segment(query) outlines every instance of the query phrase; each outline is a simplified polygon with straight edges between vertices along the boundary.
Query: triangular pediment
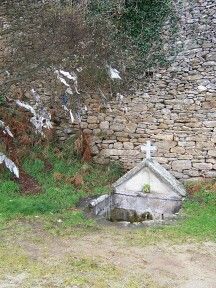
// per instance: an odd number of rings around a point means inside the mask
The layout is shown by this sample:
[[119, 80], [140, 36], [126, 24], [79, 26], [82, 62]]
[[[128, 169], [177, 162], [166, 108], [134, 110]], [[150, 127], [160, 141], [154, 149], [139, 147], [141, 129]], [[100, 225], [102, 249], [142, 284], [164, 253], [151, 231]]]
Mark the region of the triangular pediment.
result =
[[127, 173], [114, 183], [113, 187], [116, 189], [120, 186], [127, 182], [131, 182], [131, 178], [137, 177], [137, 181], [141, 181], [138, 179], [143, 176], [137, 176], [143, 174], [145, 170], [147, 170], [151, 171], [152, 178], [154, 178], [154, 181], [159, 183], [163, 183], [168, 186], [174, 192], [183, 197], [187, 194], [183, 186], [180, 182], [176, 180], [174, 176], [161, 165], [156, 161], [152, 159], [148, 159], [143, 161], [139, 164], [129, 171]]

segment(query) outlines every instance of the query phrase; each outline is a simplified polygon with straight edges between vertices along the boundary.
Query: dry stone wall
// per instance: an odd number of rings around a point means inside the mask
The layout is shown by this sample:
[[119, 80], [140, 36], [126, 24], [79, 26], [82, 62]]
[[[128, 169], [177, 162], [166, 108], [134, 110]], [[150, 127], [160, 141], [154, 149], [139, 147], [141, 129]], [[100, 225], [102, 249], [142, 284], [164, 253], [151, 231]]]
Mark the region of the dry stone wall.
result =
[[[167, 55], [170, 64], [168, 68], [156, 68], [148, 73], [144, 74], [140, 71], [139, 81], [143, 82], [142, 89], [134, 89], [130, 91], [136, 91], [105, 104], [99, 99], [85, 99], [88, 110], [82, 119], [81, 126], [84, 132], [92, 135], [92, 151], [96, 162], [105, 163], [111, 160], [121, 161], [127, 169], [131, 168], [145, 157], [140, 148], [147, 140], [151, 140], [157, 146], [158, 150], [155, 156], [160, 163], [174, 174], [177, 178], [184, 179], [195, 177], [216, 177], [216, 48], [216, 0], [173, 0], [176, 5], [176, 10], [180, 18], [178, 36], [174, 42], [169, 40], [171, 30], [168, 22], [162, 31], [164, 50], [171, 51], [169, 45], [174, 47], [174, 55]], [[63, 142], [70, 135], [77, 131], [78, 125], [71, 126], [71, 120], [68, 112], [63, 110], [60, 114], [55, 111], [55, 106], [61, 107], [62, 102], [59, 96], [64, 94], [65, 87], [61, 87], [51, 68], [48, 76], [46, 70], [43, 75], [47, 75], [41, 83], [32, 83], [31, 88], [35, 88], [39, 94], [43, 96], [43, 101], [51, 109], [58, 136]], [[17, 90], [18, 86], [14, 84], [9, 98], [22, 99], [22, 91]], [[32, 103], [32, 96], [28, 89], [24, 96]]]
[[[97, 100], [87, 99], [88, 112], [81, 125], [85, 132], [92, 134], [93, 151], [95, 162], [104, 163], [111, 159], [123, 162], [126, 168], [131, 168], [144, 157], [139, 147], [148, 140], [152, 140], [158, 148], [156, 159], [171, 171], [177, 178], [184, 179], [194, 177], [216, 177], [216, 81], [215, 77], [216, 71], [216, 2], [208, 0], [189, 1], [180, 1], [183, 5], [180, 10], [180, 32], [175, 44], [179, 49], [175, 56], [170, 57], [172, 64], [166, 69], [158, 69], [151, 73], [144, 88], [131, 95], [125, 96], [122, 101], [114, 100], [106, 107], [101, 107]], [[166, 36], [166, 30], [163, 35]]]

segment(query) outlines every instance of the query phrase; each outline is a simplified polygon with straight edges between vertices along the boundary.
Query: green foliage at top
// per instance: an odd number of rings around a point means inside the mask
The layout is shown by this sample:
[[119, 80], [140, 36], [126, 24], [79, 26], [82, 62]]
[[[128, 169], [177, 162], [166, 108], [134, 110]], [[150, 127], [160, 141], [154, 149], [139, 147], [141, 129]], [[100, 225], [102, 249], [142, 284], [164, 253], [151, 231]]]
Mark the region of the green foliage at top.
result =
[[[166, 21], [169, 21], [172, 28], [172, 34], [175, 30], [177, 21], [177, 16], [173, 6], [173, 0], [136, 0], [120, 1], [122, 0], [115, 1], [111, 0], [105, 1], [99, 1], [91, 1], [90, 9], [95, 17], [101, 18], [101, 21], [105, 21], [110, 29], [106, 32], [110, 34], [111, 41], [121, 43], [123, 49], [129, 52], [130, 56], [140, 63], [142, 63], [146, 68], [158, 64], [165, 64], [165, 57], [163, 49], [164, 40], [163, 38], [162, 29]], [[138, 56], [135, 56], [134, 52], [138, 52]]]

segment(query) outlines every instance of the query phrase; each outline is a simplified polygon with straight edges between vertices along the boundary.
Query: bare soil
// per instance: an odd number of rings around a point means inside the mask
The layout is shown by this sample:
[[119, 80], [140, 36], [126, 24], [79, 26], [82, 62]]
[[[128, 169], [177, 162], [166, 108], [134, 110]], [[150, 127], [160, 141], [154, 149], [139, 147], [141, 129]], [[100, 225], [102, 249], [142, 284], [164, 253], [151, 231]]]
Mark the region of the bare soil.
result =
[[42, 188], [39, 184], [33, 177], [29, 175], [24, 171], [21, 170], [20, 172], [20, 176], [18, 180], [17, 181], [19, 182], [21, 190], [21, 192], [23, 195], [27, 195], [38, 194], [42, 192]]
[[142, 243], [137, 243], [129, 240], [134, 238], [132, 229], [119, 229], [115, 227], [106, 227], [89, 231], [77, 230], [71, 231], [70, 235], [58, 236], [46, 231], [39, 223], [21, 223], [13, 227], [0, 232], [0, 288], [49, 287], [124, 287], [131, 288], [135, 287], [164, 288], [216, 288], [216, 243], [210, 242], [200, 243], [190, 242], [177, 244], [170, 242], [159, 242], [154, 245], [144, 245], [144, 238]]

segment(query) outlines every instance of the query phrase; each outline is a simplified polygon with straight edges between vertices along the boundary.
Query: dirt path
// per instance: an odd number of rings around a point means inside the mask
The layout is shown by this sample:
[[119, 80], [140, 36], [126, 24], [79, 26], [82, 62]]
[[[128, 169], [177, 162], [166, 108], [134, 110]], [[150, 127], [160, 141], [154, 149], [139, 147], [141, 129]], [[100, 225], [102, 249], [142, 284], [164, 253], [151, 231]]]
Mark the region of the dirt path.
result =
[[[115, 228], [105, 228], [101, 230], [78, 235], [68, 236], [54, 236], [45, 231], [35, 227], [28, 227], [16, 233], [1, 235], [4, 242], [3, 248], [0, 251], [0, 260], [6, 263], [0, 263], [0, 288], [46, 287], [117, 287], [122, 288], [145, 287], [154, 288], [161, 287], [184, 288], [216, 288], [216, 243], [209, 242], [203, 243], [186, 243], [173, 245], [164, 242], [153, 245], [137, 245], [128, 241], [128, 234], [132, 236], [133, 232], [125, 230], [120, 231]], [[6, 259], [16, 257], [15, 266], [13, 260], [8, 264]], [[21, 257], [22, 264], [16, 261]]]

